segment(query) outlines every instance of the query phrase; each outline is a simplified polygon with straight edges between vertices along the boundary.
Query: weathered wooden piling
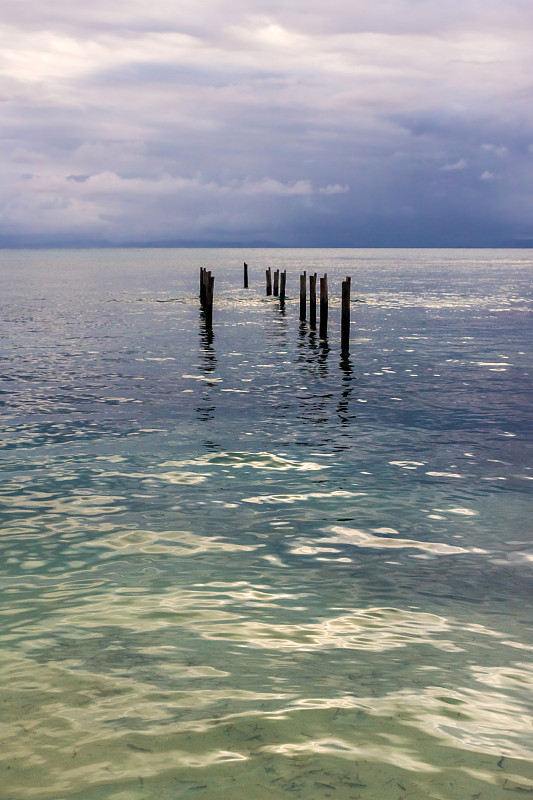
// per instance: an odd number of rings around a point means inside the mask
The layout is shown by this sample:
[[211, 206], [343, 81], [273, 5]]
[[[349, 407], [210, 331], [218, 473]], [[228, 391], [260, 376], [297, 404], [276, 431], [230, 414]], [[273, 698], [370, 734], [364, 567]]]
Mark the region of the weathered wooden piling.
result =
[[272, 277], [271, 268], [269, 267], [266, 271], [266, 295], [271, 297], [272, 293]]
[[273, 295], [277, 297], [279, 294], [279, 276], [280, 272], [279, 269], [274, 271], [273, 293]]
[[309, 277], [310, 290], [309, 305], [309, 323], [311, 328], [314, 329], [316, 328], [316, 293], [317, 273], [315, 273]]
[[300, 321], [306, 321], [306, 271], [300, 277]]
[[206, 328], [210, 329], [212, 326], [213, 298], [214, 294], [214, 284], [215, 278], [211, 274], [211, 272], [207, 272], [205, 290], [205, 305], [204, 307]]
[[211, 272], [206, 269], [207, 268], [202, 268], [202, 278], [200, 298], [202, 307], [205, 309], [206, 304], [207, 300], [207, 290], [210, 278], [211, 278]]
[[280, 303], [283, 304], [285, 303], [286, 289], [286, 269], [281, 273], [280, 280], [280, 293], [279, 295]]
[[324, 278], [320, 278], [320, 317], [319, 334], [321, 338], [327, 338], [328, 318], [328, 285], [327, 274], [324, 274]]
[[341, 314], [341, 346], [343, 350], [348, 350], [349, 346], [350, 332], [350, 298], [351, 278], [347, 275], [346, 280], [342, 281], [342, 291]]
[[200, 302], [203, 308], [205, 302], [205, 275], [206, 269], [200, 266], [200, 283], [199, 292]]
[[245, 289], [248, 288], [248, 266], [246, 262], [244, 262], [244, 287]]

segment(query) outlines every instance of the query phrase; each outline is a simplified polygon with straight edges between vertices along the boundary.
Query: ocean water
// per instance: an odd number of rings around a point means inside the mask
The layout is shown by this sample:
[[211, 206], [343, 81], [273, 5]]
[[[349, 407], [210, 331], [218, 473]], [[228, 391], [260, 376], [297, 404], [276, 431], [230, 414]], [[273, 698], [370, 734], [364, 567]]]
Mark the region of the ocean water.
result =
[[[0, 252], [2, 469], [1, 503], [0, 796], [3, 800], [269, 800], [280, 798], [360, 800], [496, 800], [533, 795], [533, 510], [532, 319], [533, 251], [373, 250], [67, 250]], [[330, 327], [324, 340], [298, 319], [298, 276], [302, 269], [330, 276]], [[214, 329], [207, 331], [197, 302], [200, 265], [215, 273]], [[340, 282], [346, 274], [353, 279], [350, 353], [339, 348]], [[288, 270], [286, 305], [264, 294], [264, 271], [267, 266]], [[250, 268], [250, 289], [242, 289], [242, 263]]]

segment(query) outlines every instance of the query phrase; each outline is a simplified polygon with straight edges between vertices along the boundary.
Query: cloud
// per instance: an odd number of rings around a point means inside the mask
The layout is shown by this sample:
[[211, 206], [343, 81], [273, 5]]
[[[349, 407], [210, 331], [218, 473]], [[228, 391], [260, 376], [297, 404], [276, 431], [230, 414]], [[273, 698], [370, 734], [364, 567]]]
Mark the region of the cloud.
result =
[[482, 149], [497, 156], [501, 158], [507, 156], [509, 152], [508, 148], [505, 146], [497, 146], [493, 144], [482, 144]]
[[332, 195], [337, 194], [343, 194], [350, 191], [350, 187], [347, 185], [343, 185], [337, 184], [331, 185], [331, 184], [327, 186], [320, 188], [319, 191], [320, 194]]
[[309, 180], [299, 180], [290, 184], [284, 184], [283, 182], [269, 178], [265, 178], [259, 181], [247, 180], [239, 185], [234, 184], [230, 190], [234, 192], [241, 192], [248, 195], [283, 195], [304, 196], [313, 194], [313, 189]]
[[[333, 186], [315, 187], [308, 179], [285, 183], [271, 178], [232, 180], [225, 184], [208, 180], [199, 175], [190, 178], [165, 174], [158, 177], [126, 176], [110, 171], [93, 174], [58, 174], [54, 172], [39, 172], [20, 175], [18, 190], [10, 200], [5, 193], [0, 199], [4, 206], [3, 223], [15, 234], [25, 233], [27, 218], [32, 219], [32, 232], [37, 235], [56, 236], [66, 228], [73, 237], [96, 237], [112, 241], [126, 241], [122, 233], [131, 219], [136, 219], [135, 240], [154, 239], [190, 238], [192, 229], [196, 235], [211, 235], [219, 240], [254, 231], [259, 236], [265, 210], [289, 218], [298, 212], [298, 204], [313, 198], [347, 191], [349, 187]], [[29, 185], [29, 191], [22, 192], [22, 181]]]
[[461, 158], [455, 162], [447, 164], [441, 167], [441, 171], [451, 171], [462, 170], [466, 168], [468, 163], [465, 159]]
[[60, 176], [56, 174], [35, 174], [29, 176], [33, 183], [33, 189], [36, 194], [40, 191], [61, 193], [65, 186], [65, 181], [73, 181], [81, 186], [69, 192], [75, 191], [79, 194], [96, 196], [124, 194], [136, 197], [154, 195], [159, 197], [171, 195], [206, 195], [227, 197], [240, 195], [307, 196], [315, 194], [334, 194], [343, 193], [349, 190], [348, 186], [332, 185], [315, 189], [309, 180], [300, 180], [289, 184], [267, 177], [257, 181], [247, 178], [243, 180], [232, 180], [226, 185], [206, 180], [200, 175], [190, 178], [165, 174], [156, 178], [135, 176], [125, 176], [109, 171], [91, 175], [74, 175]]
[[[334, 0], [333, 7], [314, 0], [206, 0], [202, 5], [161, 0], [98, 1], [58, 0], [54, 3], [4, 1], [0, 32], [0, 94], [3, 110], [0, 150], [4, 177], [0, 193], [0, 241], [15, 231], [20, 240], [48, 235], [126, 241], [133, 236], [162, 237], [189, 231], [192, 238], [239, 234], [245, 240], [259, 238], [294, 244], [451, 244], [508, 242], [519, 236], [531, 213], [533, 119], [528, 98], [532, 61], [529, 34], [533, 20], [533, 5], [523, 0], [464, 0], [460, 4], [410, 0]], [[481, 185], [497, 173], [490, 193]]]

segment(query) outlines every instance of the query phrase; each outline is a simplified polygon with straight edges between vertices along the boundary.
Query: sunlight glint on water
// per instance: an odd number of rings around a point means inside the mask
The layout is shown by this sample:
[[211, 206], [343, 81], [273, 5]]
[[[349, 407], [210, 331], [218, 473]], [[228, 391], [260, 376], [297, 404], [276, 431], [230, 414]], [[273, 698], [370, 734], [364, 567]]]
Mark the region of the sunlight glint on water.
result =
[[[531, 251], [198, 250], [2, 251], [2, 511], [1, 784], [2, 800], [131, 800], [288, 798], [494, 800], [533, 793], [532, 658], [532, 400]], [[298, 320], [297, 278], [302, 269], [330, 276], [330, 333], [325, 341]], [[213, 332], [205, 330], [197, 299], [199, 266], [211, 268], [216, 276]], [[349, 355], [339, 348], [340, 281], [352, 275], [352, 335]], [[264, 269], [288, 269], [286, 308], [264, 294]], [[242, 260], [249, 263], [251, 289], [242, 289]]]

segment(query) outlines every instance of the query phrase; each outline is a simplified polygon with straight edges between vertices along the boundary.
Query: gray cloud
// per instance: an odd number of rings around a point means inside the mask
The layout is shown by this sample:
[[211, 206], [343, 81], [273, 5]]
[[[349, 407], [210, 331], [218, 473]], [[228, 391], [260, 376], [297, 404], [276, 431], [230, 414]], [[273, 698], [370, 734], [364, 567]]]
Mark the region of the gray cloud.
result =
[[293, 245], [510, 245], [531, 237], [533, 124], [530, 99], [531, 57], [529, 35], [533, 12], [530, 1], [468, 0], [443, 4], [434, 0], [335, 1], [333, 8], [315, 0], [232, 0], [192, 5], [163, 0], [85, 4], [75, 0], [47, 3], [5, 3], [0, 31], [0, 93], [3, 109], [0, 149], [4, 179], [0, 188], [0, 242], [189, 240], [218, 241], [270, 240]]

